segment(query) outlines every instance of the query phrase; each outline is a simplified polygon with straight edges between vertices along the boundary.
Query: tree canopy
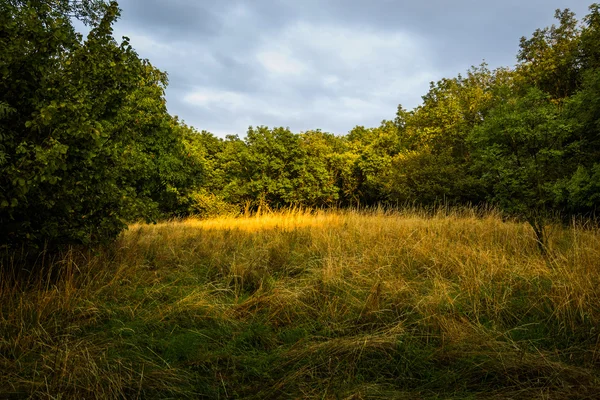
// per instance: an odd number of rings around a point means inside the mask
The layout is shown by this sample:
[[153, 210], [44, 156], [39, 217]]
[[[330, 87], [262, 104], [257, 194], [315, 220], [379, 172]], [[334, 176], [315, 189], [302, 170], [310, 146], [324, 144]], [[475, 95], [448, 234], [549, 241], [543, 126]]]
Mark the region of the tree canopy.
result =
[[[166, 111], [164, 92], [167, 81], [166, 75], [138, 56], [125, 37], [119, 44], [112, 36], [112, 26], [119, 15], [117, 4], [92, 1], [20, 1], [0, 2], [0, 111], [2, 144], [0, 148], [0, 243], [5, 245], [32, 244], [58, 245], [68, 243], [92, 244], [112, 239], [126, 226], [127, 221], [137, 218], [151, 219], [159, 217], [159, 211], [169, 212], [177, 208], [178, 197], [193, 185], [196, 177], [191, 172], [183, 141], [184, 130]], [[85, 39], [73, 28], [71, 17], [81, 18], [91, 30]]]
[[[116, 2], [93, 1], [10, 0], [0, 4], [0, 246], [90, 244], [111, 241], [131, 221], [178, 217], [194, 214], [204, 216], [266, 206], [273, 208], [294, 206], [317, 207], [387, 204], [494, 204], [507, 214], [525, 219], [539, 232], [546, 218], [567, 219], [575, 215], [595, 216], [600, 200], [600, 6], [594, 3], [580, 22], [570, 10], [556, 10], [557, 25], [537, 30], [520, 40], [516, 67], [490, 70], [485, 63], [454, 77], [432, 82], [420, 106], [408, 111], [399, 105], [396, 115], [373, 128], [357, 126], [344, 136], [315, 130], [295, 133], [284, 127], [251, 126], [244, 137], [234, 136], [223, 138], [189, 127], [167, 112], [165, 97], [167, 75], [139, 57], [126, 38], [116, 41], [111, 28], [121, 13]], [[91, 30], [85, 38], [73, 28], [73, 17], [85, 22]]]

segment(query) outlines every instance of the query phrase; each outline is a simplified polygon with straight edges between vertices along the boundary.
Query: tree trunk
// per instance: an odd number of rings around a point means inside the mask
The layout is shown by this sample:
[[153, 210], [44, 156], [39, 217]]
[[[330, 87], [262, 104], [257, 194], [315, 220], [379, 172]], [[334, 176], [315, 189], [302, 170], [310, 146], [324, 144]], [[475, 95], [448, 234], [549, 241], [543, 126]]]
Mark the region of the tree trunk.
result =
[[543, 256], [547, 256], [547, 247], [546, 238], [543, 220], [534, 217], [528, 219], [528, 222], [533, 229], [536, 237], [538, 248]]

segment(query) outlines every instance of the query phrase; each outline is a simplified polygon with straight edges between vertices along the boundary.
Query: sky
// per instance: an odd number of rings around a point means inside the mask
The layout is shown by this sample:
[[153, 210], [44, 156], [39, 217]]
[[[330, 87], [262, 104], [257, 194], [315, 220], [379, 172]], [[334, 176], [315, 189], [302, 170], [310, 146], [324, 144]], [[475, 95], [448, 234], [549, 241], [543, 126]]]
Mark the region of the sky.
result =
[[554, 24], [554, 9], [570, 8], [581, 20], [593, 0], [260, 0], [120, 0], [121, 18], [115, 25], [115, 38], [127, 36], [140, 57], [149, 59], [153, 65], [168, 73], [169, 83], [166, 93], [168, 111], [199, 130], [206, 130], [220, 137], [230, 134], [244, 135], [249, 125], [284, 126], [295, 132], [317, 129], [344, 135], [355, 126], [375, 127], [384, 119], [393, 119], [398, 105], [411, 109], [419, 105], [431, 81], [453, 77], [484, 61], [492, 68], [515, 65], [520, 36], [531, 36], [534, 30]]

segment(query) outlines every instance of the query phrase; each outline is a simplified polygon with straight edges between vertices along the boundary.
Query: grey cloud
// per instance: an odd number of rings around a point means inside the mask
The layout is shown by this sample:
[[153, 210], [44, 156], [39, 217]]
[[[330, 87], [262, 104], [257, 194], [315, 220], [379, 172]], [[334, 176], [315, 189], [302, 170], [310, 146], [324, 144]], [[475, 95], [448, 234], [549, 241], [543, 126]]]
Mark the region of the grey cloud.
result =
[[147, 31], [166, 39], [181, 37], [182, 35], [209, 36], [217, 34], [221, 28], [221, 24], [216, 17], [215, 13], [211, 8], [211, 3], [193, 1], [173, 0], [168, 1], [160, 0], [123, 0], [118, 2], [122, 10], [122, 18], [132, 28]]
[[167, 91], [168, 109], [199, 129], [206, 129], [222, 135], [226, 133], [244, 133], [248, 125], [283, 125], [297, 131], [315, 128], [344, 133], [357, 124], [371, 126], [393, 116], [398, 102], [410, 108], [416, 106], [427, 90], [429, 81], [454, 76], [485, 59], [493, 67], [514, 65], [519, 38], [553, 22], [554, 9], [570, 7], [582, 18], [586, 11], [589, 0], [522, 0], [488, 1], [464, 0], [451, 2], [444, 0], [412, 1], [375, 0], [257, 0], [251, 1], [143, 0], [121, 0], [122, 18], [117, 25], [116, 34], [130, 36], [134, 47], [155, 65], [169, 73], [170, 85]]
[[305, 0], [301, 2], [293, 2], [298, 13], [307, 13], [310, 17], [324, 22], [342, 21], [347, 25], [373, 27], [388, 31], [408, 30], [428, 40], [438, 56], [437, 62], [442, 66], [452, 67], [466, 63], [475, 64], [484, 58], [493, 64], [497, 64], [508, 61], [513, 65], [519, 38], [524, 35], [529, 35], [536, 29], [553, 23], [554, 9], [570, 8], [580, 17], [584, 17], [591, 0], [508, 0], [498, 1], [464, 0], [457, 1], [441, 0], [412, 1], [376, 0], [359, 1], [335, 0], [324, 1], [314, 0]]

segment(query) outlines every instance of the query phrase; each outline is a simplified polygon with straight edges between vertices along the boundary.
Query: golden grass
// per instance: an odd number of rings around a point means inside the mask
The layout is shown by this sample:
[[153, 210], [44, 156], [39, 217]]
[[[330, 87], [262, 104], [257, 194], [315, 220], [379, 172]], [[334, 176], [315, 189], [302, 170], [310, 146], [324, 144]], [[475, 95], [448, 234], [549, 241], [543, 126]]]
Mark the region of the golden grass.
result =
[[481, 396], [500, 398], [581, 398], [600, 393], [600, 230], [591, 228], [551, 226], [547, 256], [540, 255], [532, 230], [525, 224], [502, 220], [492, 212], [481, 214], [470, 209], [459, 212], [316, 211], [292, 210], [251, 216], [165, 222], [154, 225], [134, 224], [112, 248], [96, 253], [67, 253], [53, 268], [62, 270], [58, 279], [38, 279], [27, 287], [5, 279], [0, 286], [0, 371], [0, 398], [7, 393], [46, 398], [225, 397], [290, 398], [407, 398]]

